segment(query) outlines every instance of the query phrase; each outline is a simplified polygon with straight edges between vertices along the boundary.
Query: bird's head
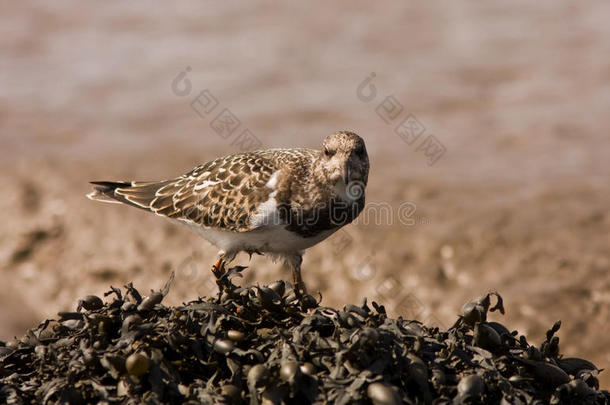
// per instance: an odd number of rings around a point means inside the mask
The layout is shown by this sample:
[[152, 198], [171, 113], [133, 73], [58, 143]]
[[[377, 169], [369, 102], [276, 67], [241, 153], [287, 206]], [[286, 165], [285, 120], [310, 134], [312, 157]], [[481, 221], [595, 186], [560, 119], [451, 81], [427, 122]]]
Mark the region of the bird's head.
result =
[[346, 131], [340, 131], [329, 136], [324, 140], [322, 152], [318, 163], [325, 177], [331, 184], [335, 184], [343, 182], [343, 186], [347, 185], [351, 182], [360, 182], [365, 186], [368, 180], [369, 160], [364, 141], [361, 137], [352, 132]]

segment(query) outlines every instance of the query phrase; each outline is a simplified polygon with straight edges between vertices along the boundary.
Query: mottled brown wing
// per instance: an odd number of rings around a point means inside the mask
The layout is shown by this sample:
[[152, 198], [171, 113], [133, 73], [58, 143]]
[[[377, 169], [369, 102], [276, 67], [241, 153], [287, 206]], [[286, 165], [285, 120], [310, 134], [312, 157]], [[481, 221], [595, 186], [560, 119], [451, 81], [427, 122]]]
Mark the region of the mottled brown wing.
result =
[[258, 153], [245, 153], [221, 158], [197, 167], [190, 172], [176, 179], [159, 183], [143, 183], [133, 182], [130, 187], [116, 188], [115, 193], [133, 204], [146, 208], [160, 215], [197, 224], [203, 226], [241, 232], [251, 230], [250, 217], [261, 203], [268, 200], [270, 194], [273, 190], [266, 186], [270, 177], [277, 169], [276, 161]]

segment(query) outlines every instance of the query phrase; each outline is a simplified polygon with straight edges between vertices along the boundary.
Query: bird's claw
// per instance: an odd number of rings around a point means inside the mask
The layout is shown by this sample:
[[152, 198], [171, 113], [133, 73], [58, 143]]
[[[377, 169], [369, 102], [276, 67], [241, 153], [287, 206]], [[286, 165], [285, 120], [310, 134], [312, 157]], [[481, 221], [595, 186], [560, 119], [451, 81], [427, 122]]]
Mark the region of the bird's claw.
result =
[[225, 263], [223, 259], [219, 258], [217, 262], [212, 266], [211, 270], [217, 280], [221, 278], [224, 275], [225, 271]]

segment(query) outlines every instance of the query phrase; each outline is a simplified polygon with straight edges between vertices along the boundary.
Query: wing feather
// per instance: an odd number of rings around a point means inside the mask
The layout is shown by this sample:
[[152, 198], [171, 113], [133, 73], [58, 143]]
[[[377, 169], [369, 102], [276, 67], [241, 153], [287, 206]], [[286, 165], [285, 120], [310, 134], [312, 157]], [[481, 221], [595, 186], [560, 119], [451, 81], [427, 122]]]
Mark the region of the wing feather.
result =
[[[302, 164], [310, 163], [318, 152], [311, 150], [290, 150], [277, 149], [265, 151], [250, 152], [226, 156], [198, 166], [191, 171], [177, 178], [159, 182], [95, 182], [95, 191], [87, 196], [93, 199], [109, 202], [120, 202], [151, 211], [156, 214], [202, 226], [240, 232], [248, 231], [264, 225], [261, 214], [265, 217], [274, 215], [273, 200], [277, 186], [277, 174], [279, 170], [289, 164], [296, 164], [292, 160], [296, 158], [304, 159]], [[269, 181], [275, 173], [274, 181]]]

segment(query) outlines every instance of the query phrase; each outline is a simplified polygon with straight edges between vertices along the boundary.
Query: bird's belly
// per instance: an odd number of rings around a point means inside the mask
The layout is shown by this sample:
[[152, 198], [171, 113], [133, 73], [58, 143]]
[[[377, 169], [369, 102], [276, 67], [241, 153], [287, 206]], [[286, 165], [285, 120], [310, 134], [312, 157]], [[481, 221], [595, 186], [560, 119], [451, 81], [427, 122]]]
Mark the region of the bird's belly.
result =
[[327, 238], [339, 228], [323, 231], [314, 236], [308, 237], [304, 237], [290, 231], [286, 230], [284, 226], [277, 226], [268, 228], [251, 231], [246, 233], [248, 243], [255, 246], [262, 252], [272, 252], [276, 253], [301, 251], [311, 247]]
[[194, 230], [211, 243], [218, 247], [226, 252], [251, 251], [267, 252], [272, 253], [288, 253], [302, 251], [320, 242], [328, 237], [338, 229], [325, 230], [314, 236], [305, 238], [293, 232], [286, 230], [282, 224], [277, 226], [272, 226], [245, 232], [237, 232], [197, 226]]

